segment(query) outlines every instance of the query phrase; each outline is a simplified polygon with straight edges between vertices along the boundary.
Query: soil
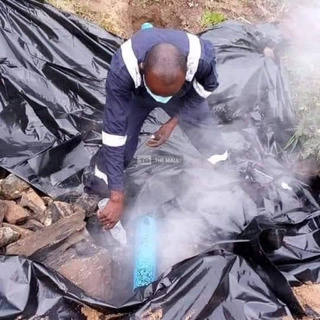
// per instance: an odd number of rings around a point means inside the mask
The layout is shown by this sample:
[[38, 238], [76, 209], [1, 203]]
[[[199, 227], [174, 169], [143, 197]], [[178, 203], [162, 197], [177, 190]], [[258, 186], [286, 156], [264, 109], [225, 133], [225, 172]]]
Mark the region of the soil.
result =
[[318, 316], [320, 313], [320, 284], [317, 284], [307, 283], [303, 285], [298, 287], [294, 287], [293, 289], [296, 296], [298, 300], [305, 310], [306, 310], [307, 314], [310, 314], [310, 317], [304, 317], [303, 320], [311, 320], [317, 318], [318, 320]]
[[201, 32], [208, 26], [204, 25], [203, 16], [206, 11], [217, 12], [222, 13], [227, 19], [235, 19], [245, 21], [250, 23], [268, 21], [276, 19], [280, 10], [276, 10], [271, 4], [268, 8], [258, 4], [262, 1], [248, 0], [249, 1], [234, 0], [215, 0], [217, 1], [204, 0], [130, 0], [129, 4], [131, 10], [133, 31], [137, 31], [140, 27], [142, 23], [148, 21], [159, 27], [174, 28], [183, 29], [195, 33]]
[[226, 19], [235, 19], [250, 23], [270, 21], [277, 20], [284, 11], [285, 7], [276, 5], [270, 0], [167, 0], [68, 0], [48, 0], [48, 2], [61, 9], [66, 11], [75, 13], [89, 20], [97, 23], [109, 31], [128, 39], [132, 34], [140, 29], [142, 23], [147, 22], [152, 22], [156, 27], [176, 28], [183, 29], [195, 33], [201, 32], [209, 26], [204, 25], [203, 16], [206, 11], [222, 13]]
[[87, 306], [85, 306], [81, 308], [81, 313], [88, 318], [86, 319], [89, 320], [120, 320], [122, 317], [123, 319], [124, 314], [116, 314], [104, 315], [101, 313]]

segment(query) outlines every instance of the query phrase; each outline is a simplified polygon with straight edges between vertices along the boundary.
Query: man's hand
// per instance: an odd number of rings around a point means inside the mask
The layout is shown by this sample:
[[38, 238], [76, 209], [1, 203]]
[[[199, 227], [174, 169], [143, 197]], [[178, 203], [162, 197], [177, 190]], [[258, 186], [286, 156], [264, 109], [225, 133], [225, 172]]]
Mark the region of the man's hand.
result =
[[124, 205], [124, 195], [123, 191], [111, 191], [111, 196], [109, 201], [103, 210], [99, 211], [98, 213], [98, 217], [100, 221], [104, 228], [105, 229], [112, 229], [120, 219], [123, 213]]
[[264, 51], [263, 52], [266, 58], [267, 57], [274, 59], [275, 58], [275, 54], [273, 49], [269, 47], [265, 47]]
[[155, 133], [153, 135], [149, 141], [147, 143], [148, 146], [151, 147], [157, 147], [161, 145], [167, 141], [171, 134], [173, 130], [176, 126], [178, 122], [179, 121], [175, 118], [173, 118], [161, 126], [159, 130]]

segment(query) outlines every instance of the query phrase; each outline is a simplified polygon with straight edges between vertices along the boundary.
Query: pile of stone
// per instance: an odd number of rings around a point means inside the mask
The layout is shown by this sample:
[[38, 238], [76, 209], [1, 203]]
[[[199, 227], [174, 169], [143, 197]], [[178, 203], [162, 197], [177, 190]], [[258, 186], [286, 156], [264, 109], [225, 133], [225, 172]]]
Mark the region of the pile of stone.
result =
[[85, 228], [85, 219], [87, 212], [96, 208], [88, 208], [86, 201], [72, 204], [53, 200], [49, 197], [40, 195], [24, 181], [11, 174], [0, 181], [0, 253], [5, 254], [24, 256], [36, 261], [41, 262], [57, 271], [84, 290], [88, 294], [96, 298], [107, 300], [111, 292], [111, 258], [107, 251], [94, 245]]

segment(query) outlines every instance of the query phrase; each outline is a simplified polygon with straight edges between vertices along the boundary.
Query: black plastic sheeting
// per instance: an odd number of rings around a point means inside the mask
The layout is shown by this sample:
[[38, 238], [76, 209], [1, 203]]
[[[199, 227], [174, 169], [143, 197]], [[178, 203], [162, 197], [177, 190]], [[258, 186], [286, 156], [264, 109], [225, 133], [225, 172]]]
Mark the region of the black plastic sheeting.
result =
[[[320, 218], [319, 207], [305, 184], [295, 179], [290, 171], [290, 152], [283, 148], [291, 135], [295, 119], [281, 61], [263, 56], [263, 49], [268, 45], [277, 49], [284, 43], [275, 25], [250, 26], [228, 21], [204, 33], [202, 37], [212, 40], [217, 50], [220, 87], [209, 100], [213, 113], [219, 119], [223, 136], [231, 153], [230, 160], [214, 169], [205, 162], [178, 127], [169, 142], [157, 149], [149, 149], [143, 142], [169, 117], [162, 111], [157, 109], [150, 115], [143, 128], [137, 156], [149, 156], [153, 159], [183, 155], [183, 162], [165, 164], [155, 160], [148, 167], [134, 162], [127, 171], [127, 183], [134, 192], [131, 206], [125, 214], [127, 225], [140, 214], [152, 213], [156, 216], [159, 230], [159, 276], [156, 282], [129, 295], [126, 299], [103, 302], [91, 298], [64, 278], [41, 264], [21, 257], [0, 256], [0, 319], [33, 318], [48, 316], [52, 319], [82, 319], [81, 305], [86, 304], [109, 314], [125, 313], [124, 319], [146, 319], [153, 314], [165, 319], [281, 319], [291, 313], [302, 316], [303, 312], [290, 287], [306, 281], [320, 282], [319, 266], [320, 242], [319, 228]], [[72, 15], [62, 13], [48, 5], [33, 1], [3, 0], [0, 4], [0, 165], [29, 182], [35, 187], [53, 197], [60, 196], [71, 190], [82, 192], [81, 175], [101, 142], [100, 131], [105, 92], [105, 79], [112, 54], [123, 41], [101, 29]], [[187, 259], [188, 253], [180, 256], [177, 251], [184, 242], [198, 245], [196, 256]], [[167, 259], [168, 242], [173, 242], [175, 260]]]
[[67, 187], [74, 187], [81, 183], [81, 170], [89, 164], [91, 147], [97, 147], [100, 141], [101, 122], [105, 95], [105, 80], [109, 63], [113, 53], [122, 41], [97, 27], [72, 16], [65, 15], [47, 5], [34, 1], [1, 1], [0, 6], [1, 35], [0, 64], [1, 84], [0, 88], [1, 110], [1, 136], [0, 165], [27, 180], [39, 189], [53, 196], [64, 193]]

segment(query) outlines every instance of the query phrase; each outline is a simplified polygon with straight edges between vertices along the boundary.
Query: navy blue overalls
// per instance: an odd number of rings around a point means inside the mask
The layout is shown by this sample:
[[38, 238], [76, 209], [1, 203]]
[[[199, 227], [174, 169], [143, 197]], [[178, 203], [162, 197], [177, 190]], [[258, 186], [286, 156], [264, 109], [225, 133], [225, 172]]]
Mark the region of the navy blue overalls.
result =
[[[97, 154], [95, 166], [95, 181], [91, 181], [88, 187], [93, 192], [101, 193], [102, 183], [107, 183], [109, 190], [124, 190], [124, 170], [132, 160], [138, 144], [139, 134], [144, 121], [153, 109], [159, 107], [163, 108], [171, 117], [176, 116], [182, 129], [196, 148], [207, 158], [217, 155], [227, 155], [226, 150], [214, 119], [210, 111], [206, 99], [218, 86], [216, 67], [215, 52], [212, 44], [208, 41], [183, 31], [169, 29], [150, 28], [140, 31], [122, 45], [113, 56], [106, 84], [107, 96], [104, 114], [102, 138], [103, 145]], [[175, 45], [185, 55], [187, 62], [187, 71], [185, 83], [182, 89], [166, 104], [156, 102], [146, 90], [139, 64], [143, 62], [148, 51], [155, 45], [161, 43], [169, 43]]]

